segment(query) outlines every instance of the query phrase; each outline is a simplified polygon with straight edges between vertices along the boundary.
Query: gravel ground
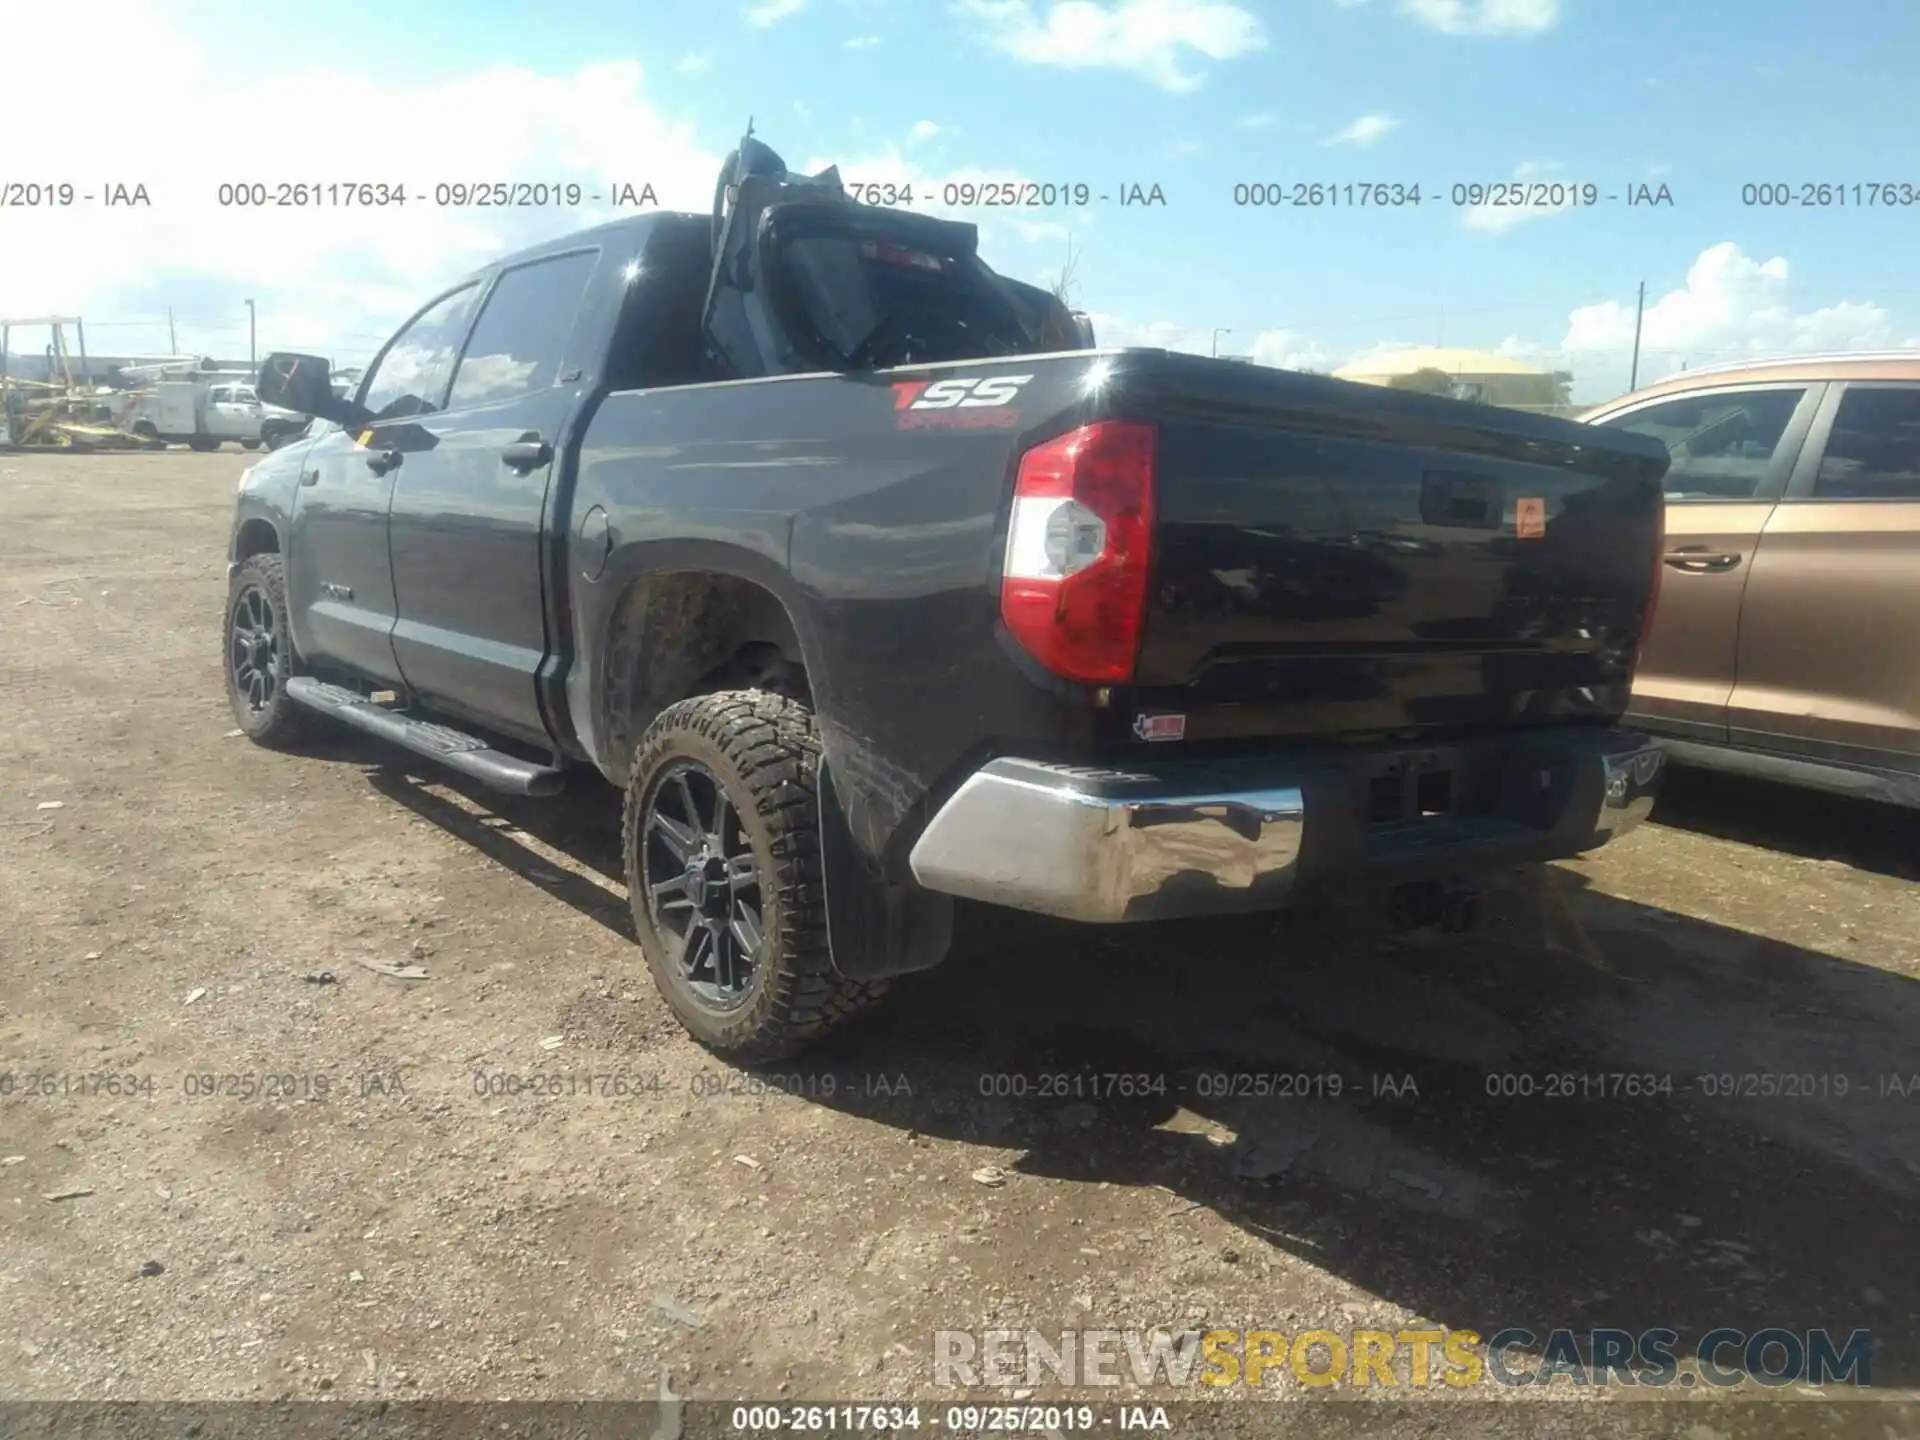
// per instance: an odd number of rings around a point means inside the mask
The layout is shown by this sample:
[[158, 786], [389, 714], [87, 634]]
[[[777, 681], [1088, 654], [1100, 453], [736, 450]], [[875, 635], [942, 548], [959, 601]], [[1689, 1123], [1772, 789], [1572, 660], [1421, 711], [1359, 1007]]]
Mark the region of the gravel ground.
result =
[[[1354, 913], [1096, 932], [969, 910], [954, 957], [820, 1057], [759, 1076], [730, 1069], [686, 1040], [654, 994], [632, 939], [618, 874], [616, 794], [590, 785], [553, 804], [506, 801], [349, 736], [298, 757], [266, 753], [231, 735], [217, 656], [234, 454], [0, 456], [0, 1077], [0, 1400], [575, 1399], [954, 1400], [933, 1382], [936, 1330], [1473, 1328], [1871, 1330], [1876, 1403], [1808, 1402], [1801, 1386], [1608, 1409], [1605, 1434], [1920, 1434], [1920, 1345], [1920, 827], [1910, 817], [1768, 787], [1679, 775], [1653, 824], [1589, 859], [1519, 876], [1487, 897], [1483, 927], [1467, 937], [1396, 938]], [[1599, 1413], [1489, 1387], [1315, 1411], [1325, 1434], [1598, 1433]], [[1243, 1434], [1272, 1414], [1245, 1389], [1074, 1390], [1046, 1381], [988, 1398], [1194, 1401], [1175, 1427]], [[390, 979], [366, 962], [419, 964], [426, 980]], [[1306, 1393], [1276, 1370], [1259, 1398]]]

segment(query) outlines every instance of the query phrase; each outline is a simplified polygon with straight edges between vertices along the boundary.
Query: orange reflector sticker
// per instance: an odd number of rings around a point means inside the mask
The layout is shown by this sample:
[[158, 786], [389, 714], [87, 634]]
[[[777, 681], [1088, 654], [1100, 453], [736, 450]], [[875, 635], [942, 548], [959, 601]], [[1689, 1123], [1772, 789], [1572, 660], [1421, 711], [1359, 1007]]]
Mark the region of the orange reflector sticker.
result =
[[1545, 500], [1539, 497], [1523, 497], [1516, 500], [1516, 536], [1521, 539], [1535, 539], [1544, 537], [1546, 527]]
[[368, 429], [363, 431], [357, 436], [356, 443], [363, 447], [368, 447], [371, 445], [374, 433], [373, 429]]

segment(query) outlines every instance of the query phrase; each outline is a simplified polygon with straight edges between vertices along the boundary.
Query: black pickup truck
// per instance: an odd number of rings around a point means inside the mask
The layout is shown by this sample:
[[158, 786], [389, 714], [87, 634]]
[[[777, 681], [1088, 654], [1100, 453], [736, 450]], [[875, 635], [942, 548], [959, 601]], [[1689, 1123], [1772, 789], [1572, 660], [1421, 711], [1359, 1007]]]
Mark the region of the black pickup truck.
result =
[[1663, 772], [1657, 743], [1618, 729], [1658, 582], [1665, 450], [1654, 441], [1511, 411], [1155, 350], [1083, 350], [1084, 320], [980, 262], [973, 226], [849, 202], [832, 172], [796, 178], [750, 141], [730, 161], [712, 215], [647, 213], [511, 255], [437, 294], [387, 342], [350, 400], [335, 397], [325, 360], [275, 353], [260, 368], [261, 397], [323, 421], [245, 473], [232, 530], [224, 661], [237, 722], [262, 745], [292, 744], [317, 723], [356, 726], [509, 793], [549, 796], [594, 773], [624, 791], [624, 853], [635, 927], [661, 991], [695, 1038], [745, 1062], [788, 1055], [948, 951], [955, 896], [1095, 923], [1274, 908], [1325, 887], [1380, 887], [1414, 923], [1440, 923], [1474, 873], [1583, 852], [1642, 820]]

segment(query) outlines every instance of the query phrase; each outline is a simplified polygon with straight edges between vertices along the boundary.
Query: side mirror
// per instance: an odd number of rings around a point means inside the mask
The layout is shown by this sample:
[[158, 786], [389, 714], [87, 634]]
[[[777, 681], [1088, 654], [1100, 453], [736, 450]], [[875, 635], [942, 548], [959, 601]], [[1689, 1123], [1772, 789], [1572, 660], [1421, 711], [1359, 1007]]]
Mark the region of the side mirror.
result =
[[264, 359], [256, 379], [255, 392], [259, 402], [346, 425], [357, 417], [358, 407], [337, 395], [333, 387], [330, 365], [326, 358], [289, 352], [275, 352]]

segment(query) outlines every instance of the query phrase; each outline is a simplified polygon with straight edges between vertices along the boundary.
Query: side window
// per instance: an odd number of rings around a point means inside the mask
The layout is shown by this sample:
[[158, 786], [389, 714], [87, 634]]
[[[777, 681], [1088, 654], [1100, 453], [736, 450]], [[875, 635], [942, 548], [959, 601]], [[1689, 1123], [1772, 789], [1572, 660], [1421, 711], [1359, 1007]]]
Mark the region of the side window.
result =
[[1803, 386], [1683, 397], [1643, 407], [1603, 425], [1657, 438], [1667, 445], [1672, 461], [1664, 484], [1668, 500], [1751, 499], [1760, 494], [1782, 438], [1805, 392]]
[[505, 271], [487, 299], [456, 372], [448, 408], [489, 404], [551, 387], [583, 297], [599, 258], [597, 250], [541, 260]]
[[1920, 388], [1848, 388], [1842, 396], [1812, 491], [1814, 499], [1920, 499]]
[[441, 298], [408, 324], [387, 348], [364, 384], [361, 402], [377, 419], [394, 419], [438, 410], [479, 287], [475, 283]]
[[230, 391], [225, 387], [215, 387], [209, 391], [208, 400], [210, 404], [224, 404], [230, 401]]

